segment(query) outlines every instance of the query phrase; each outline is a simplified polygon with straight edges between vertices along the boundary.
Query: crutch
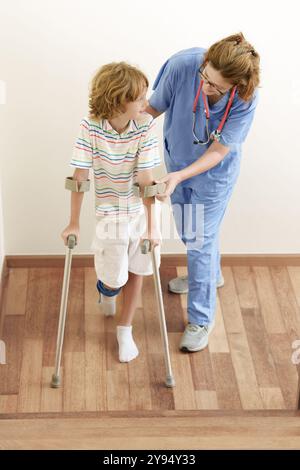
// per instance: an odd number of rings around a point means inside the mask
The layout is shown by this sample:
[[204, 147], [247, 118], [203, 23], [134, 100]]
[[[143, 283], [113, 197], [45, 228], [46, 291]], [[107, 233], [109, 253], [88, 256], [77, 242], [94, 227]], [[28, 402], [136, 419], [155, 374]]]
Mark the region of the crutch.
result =
[[55, 367], [55, 371], [52, 377], [51, 386], [53, 388], [59, 388], [61, 383], [60, 376], [60, 368], [62, 352], [64, 336], [67, 307], [68, 296], [70, 275], [70, 271], [72, 259], [72, 251], [74, 247], [77, 243], [76, 236], [72, 234], [70, 234], [67, 239], [66, 255], [65, 259], [64, 272], [62, 292], [61, 299], [59, 319], [57, 338], [56, 352]]
[[175, 382], [174, 377], [172, 371], [170, 357], [165, 315], [161, 285], [159, 271], [156, 258], [155, 251], [159, 246], [155, 246], [151, 251], [151, 243], [149, 239], [144, 239], [141, 245], [141, 252], [146, 255], [150, 250], [151, 255], [155, 285], [155, 290], [158, 309], [159, 313], [160, 327], [162, 339], [163, 340], [164, 356], [166, 371], [166, 383], [165, 381], [167, 387], [175, 387]]

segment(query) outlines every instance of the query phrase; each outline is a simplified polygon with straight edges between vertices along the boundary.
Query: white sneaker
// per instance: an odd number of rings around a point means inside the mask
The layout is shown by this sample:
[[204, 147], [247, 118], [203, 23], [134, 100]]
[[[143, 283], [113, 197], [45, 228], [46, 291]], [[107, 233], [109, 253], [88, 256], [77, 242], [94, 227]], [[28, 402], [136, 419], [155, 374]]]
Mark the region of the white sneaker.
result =
[[[188, 277], [186, 274], [185, 276], [181, 276], [173, 279], [169, 281], [168, 286], [170, 292], [180, 294], [184, 294], [188, 293]], [[225, 282], [222, 274], [221, 273], [221, 277], [218, 279], [216, 287], [219, 288], [224, 286]]]
[[194, 352], [199, 351], [205, 348], [208, 344], [208, 338], [210, 333], [214, 327], [215, 323], [214, 319], [210, 325], [201, 326], [196, 324], [189, 323], [186, 327], [181, 340], [179, 347], [181, 351], [188, 352]]
[[223, 287], [225, 283], [224, 277], [223, 276], [221, 272], [221, 275], [217, 282], [217, 283], [216, 287], [219, 288]]

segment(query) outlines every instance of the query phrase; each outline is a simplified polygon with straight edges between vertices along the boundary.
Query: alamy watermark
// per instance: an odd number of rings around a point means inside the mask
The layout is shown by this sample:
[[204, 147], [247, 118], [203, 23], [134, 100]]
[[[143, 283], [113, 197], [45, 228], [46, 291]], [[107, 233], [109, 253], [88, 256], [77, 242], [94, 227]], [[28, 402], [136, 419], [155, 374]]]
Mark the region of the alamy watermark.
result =
[[[159, 233], [161, 241], [182, 239], [188, 249], [202, 249], [204, 240], [204, 207], [203, 203], [173, 204], [170, 208], [169, 204], [163, 203], [158, 207], [152, 203], [150, 208], [151, 212], [151, 220], [156, 220], [156, 227]], [[135, 239], [144, 236], [146, 231], [147, 209], [146, 205], [143, 213], [139, 219], [135, 214], [127, 214], [127, 205], [124, 205], [125, 200], [118, 209], [116, 216], [99, 216], [96, 228], [96, 241], [111, 240], [122, 240], [130, 238]], [[132, 223], [128, 223], [128, 216]], [[175, 228], [173, 222], [175, 220]], [[123, 216], [118, 214], [125, 214]]]

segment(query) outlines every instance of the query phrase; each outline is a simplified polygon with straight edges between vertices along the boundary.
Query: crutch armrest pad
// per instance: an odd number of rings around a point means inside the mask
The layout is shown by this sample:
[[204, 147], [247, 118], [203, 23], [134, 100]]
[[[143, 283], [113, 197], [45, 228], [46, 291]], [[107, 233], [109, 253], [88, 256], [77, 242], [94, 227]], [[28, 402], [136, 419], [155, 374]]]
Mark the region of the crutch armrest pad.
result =
[[65, 184], [65, 189], [69, 190], [73, 192], [85, 192], [89, 191], [90, 187], [90, 180], [79, 181], [74, 179], [72, 178], [74, 177], [66, 177]]
[[145, 197], [143, 198], [153, 197], [157, 195], [165, 193], [166, 185], [165, 183], [159, 183], [148, 186], [146, 186], [142, 189], [144, 189], [143, 193], [138, 183], [134, 183], [133, 188], [133, 190], [134, 196], [139, 197]]

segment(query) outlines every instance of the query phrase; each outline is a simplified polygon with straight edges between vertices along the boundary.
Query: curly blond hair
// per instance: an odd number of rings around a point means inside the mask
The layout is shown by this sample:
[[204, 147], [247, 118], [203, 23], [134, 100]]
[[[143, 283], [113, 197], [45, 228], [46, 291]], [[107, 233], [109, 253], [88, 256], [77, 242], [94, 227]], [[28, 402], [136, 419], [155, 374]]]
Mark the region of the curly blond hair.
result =
[[205, 54], [203, 64], [210, 62], [213, 67], [220, 72], [224, 79], [229, 80], [232, 84], [237, 85], [238, 95], [245, 101], [250, 101], [256, 88], [260, 85], [260, 57], [258, 53], [249, 42], [245, 38], [241, 32], [227, 37], [212, 45]]
[[134, 101], [141, 95], [144, 87], [148, 88], [149, 84], [148, 80], [144, 73], [137, 68], [125, 62], [113, 62], [103, 66], [97, 71], [92, 80], [90, 90], [89, 99], [90, 117], [98, 119], [110, 119], [124, 112], [126, 103]]

